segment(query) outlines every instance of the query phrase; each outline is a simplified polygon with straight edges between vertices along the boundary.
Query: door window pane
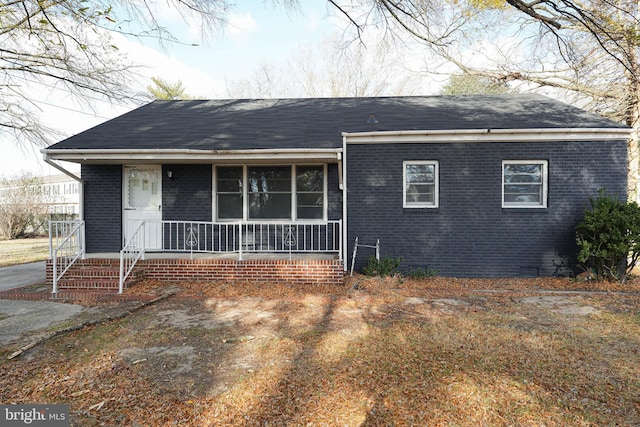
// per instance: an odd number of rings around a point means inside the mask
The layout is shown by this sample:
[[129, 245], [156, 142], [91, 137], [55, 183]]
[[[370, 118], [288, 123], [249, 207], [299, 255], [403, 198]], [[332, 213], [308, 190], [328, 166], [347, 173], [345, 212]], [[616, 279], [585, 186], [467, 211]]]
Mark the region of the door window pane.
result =
[[159, 184], [160, 178], [158, 170], [154, 169], [134, 169], [132, 168], [127, 170], [127, 207], [141, 209], [157, 210], [160, 204], [159, 189]]

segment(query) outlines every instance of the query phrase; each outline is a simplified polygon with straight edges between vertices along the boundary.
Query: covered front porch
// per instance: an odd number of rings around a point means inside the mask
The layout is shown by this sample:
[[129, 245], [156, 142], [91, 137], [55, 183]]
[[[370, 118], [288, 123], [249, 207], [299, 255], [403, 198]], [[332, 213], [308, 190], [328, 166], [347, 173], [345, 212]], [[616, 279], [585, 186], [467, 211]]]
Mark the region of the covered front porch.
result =
[[111, 290], [122, 293], [126, 287], [144, 278], [169, 282], [197, 280], [220, 280], [232, 282], [260, 282], [273, 281], [302, 284], [307, 283], [341, 283], [344, 272], [342, 234], [342, 220], [318, 222], [289, 222], [283, 223], [176, 221], [140, 221], [120, 252], [100, 253], [85, 253], [85, 221], [51, 221], [49, 233], [51, 257], [47, 264], [47, 282], [52, 285], [54, 294], [61, 289], [84, 289]]

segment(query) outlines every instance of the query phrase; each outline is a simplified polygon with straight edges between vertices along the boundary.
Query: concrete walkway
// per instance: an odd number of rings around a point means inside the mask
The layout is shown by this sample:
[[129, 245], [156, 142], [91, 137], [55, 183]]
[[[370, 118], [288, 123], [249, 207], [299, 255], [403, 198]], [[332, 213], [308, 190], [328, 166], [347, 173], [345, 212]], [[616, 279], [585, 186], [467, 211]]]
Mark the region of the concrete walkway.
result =
[[0, 291], [3, 291], [19, 287], [35, 284], [44, 283], [45, 281], [45, 261], [30, 263], [7, 267], [0, 268]]
[[[0, 299], [0, 345], [6, 344], [19, 338], [28, 333], [46, 328], [56, 323], [66, 320], [79, 314], [85, 310], [81, 305], [67, 304], [45, 301], [20, 301]], [[11, 289], [45, 282], [45, 261], [0, 268], [0, 292]]]
[[86, 309], [80, 305], [42, 301], [22, 301], [0, 300], [0, 346], [20, 338], [27, 333], [47, 328], [54, 324], [68, 319], [79, 314]]

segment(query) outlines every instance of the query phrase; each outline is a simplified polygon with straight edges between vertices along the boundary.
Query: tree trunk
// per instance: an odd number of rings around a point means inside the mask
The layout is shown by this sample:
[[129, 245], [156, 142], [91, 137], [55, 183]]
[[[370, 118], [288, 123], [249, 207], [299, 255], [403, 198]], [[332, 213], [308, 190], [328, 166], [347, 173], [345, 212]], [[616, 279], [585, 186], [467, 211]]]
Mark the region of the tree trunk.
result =
[[640, 127], [640, 65], [637, 61], [635, 49], [629, 49], [629, 62], [631, 70], [627, 71], [628, 84], [629, 84], [626, 103], [625, 120], [627, 125], [631, 127], [632, 131], [628, 143], [628, 201], [638, 201], [639, 169], [639, 153]]

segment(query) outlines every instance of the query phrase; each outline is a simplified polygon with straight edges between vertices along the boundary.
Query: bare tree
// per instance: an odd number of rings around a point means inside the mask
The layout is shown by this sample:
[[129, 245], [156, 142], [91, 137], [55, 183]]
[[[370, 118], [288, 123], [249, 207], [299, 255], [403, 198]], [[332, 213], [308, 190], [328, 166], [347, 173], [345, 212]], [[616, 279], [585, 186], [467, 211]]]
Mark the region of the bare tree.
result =
[[[470, 2], [452, 2], [437, 0], [377, 0], [366, 3], [366, 10], [359, 1], [330, 1], [338, 12], [347, 17], [359, 36], [370, 26], [383, 27], [390, 37], [399, 38], [405, 35], [423, 44], [465, 73], [513, 84], [518, 82], [528, 90], [545, 89], [560, 93], [570, 101], [586, 108], [627, 124], [633, 129], [633, 135], [629, 142], [629, 198], [636, 199], [638, 190], [638, 140], [640, 136], [640, 65], [637, 57], [640, 46], [640, 4], [629, 0], [588, 0], [580, 3], [570, 0], [548, 0], [527, 2], [520, 0], [477, 0]], [[495, 47], [491, 57], [480, 63], [468, 53], [485, 48], [490, 42]], [[520, 40], [517, 46], [501, 50], [499, 44], [505, 40]], [[518, 48], [525, 54], [513, 55]]]
[[308, 50], [295, 58], [298, 67], [297, 78], [306, 95], [310, 96], [341, 97], [347, 96], [352, 97], [394, 95], [409, 95], [414, 93], [418, 86], [418, 77], [406, 72], [402, 65], [402, 60], [391, 46], [383, 40], [370, 40], [365, 44], [354, 44], [342, 45], [338, 38], [332, 37], [325, 40], [318, 49]]
[[46, 221], [51, 198], [43, 192], [43, 181], [29, 173], [24, 173], [20, 176], [10, 179], [4, 177], [0, 179], [0, 236], [11, 239], [21, 238], [37, 233], [43, 226]]
[[280, 69], [271, 64], [260, 64], [253, 74], [251, 78], [242, 80], [228, 81], [226, 90], [231, 98], [276, 98], [296, 96], [296, 88], [292, 85], [292, 81], [284, 69]]
[[281, 67], [263, 64], [256, 70], [250, 79], [227, 82], [227, 91], [231, 97], [239, 98], [246, 97], [270, 98], [275, 97], [350, 97], [404, 95], [410, 95], [417, 92], [422, 76], [413, 75], [403, 68], [402, 61], [398, 54], [387, 43], [377, 40], [369, 40], [367, 44], [353, 43], [344, 44], [336, 37], [329, 37], [317, 45], [310, 47], [302, 47]]
[[[41, 144], [48, 139], [49, 130], [44, 128], [31, 112], [36, 109], [34, 88], [63, 92], [88, 106], [92, 105], [94, 98], [115, 101], [133, 101], [128, 85], [133, 63], [119, 51], [113, 36], [119, 34], [141, 38], [153, 38], [161, 41], [176, 41], [159, 20], [159, 3], [117, 0], [114, 4], [97, 0], [0, 0], [2, 15], [0, 62], [0, 127], [5, 135], [10, 135], [19, 144], [25, 141]], [[224, 17], [229, 7], [227, 0], [169, 0], [161, 5], [193, 23], [196, 18], [205, 33], [214, 28]]]

